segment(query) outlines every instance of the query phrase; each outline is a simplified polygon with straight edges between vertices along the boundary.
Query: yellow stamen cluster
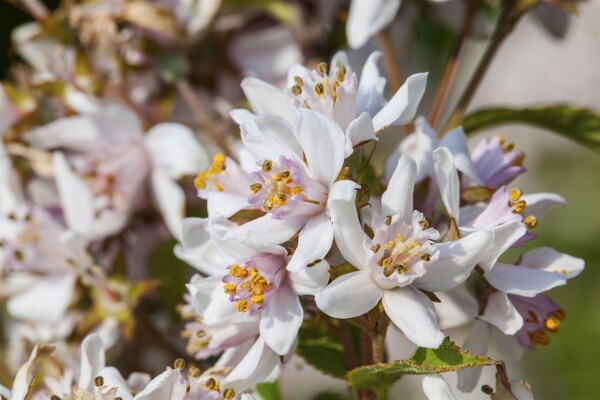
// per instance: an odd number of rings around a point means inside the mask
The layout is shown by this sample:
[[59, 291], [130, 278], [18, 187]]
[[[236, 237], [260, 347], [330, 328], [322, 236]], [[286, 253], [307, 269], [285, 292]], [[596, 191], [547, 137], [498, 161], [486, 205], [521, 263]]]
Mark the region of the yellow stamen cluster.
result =
[[249, 302], [246, 298], [241, 298], [237, 300], [236, 307], [239, 312], [248, 312], [251, 305], [260, 306], [264, 304], [265, 298], [265, 292], [269, 291], [274, 286], [268, 283], [267, 279], [262, 275], [259, 270], [253, 267], [249, 269], [239, 266], [241, 265], [234, 264], [230, 269], [229, 275], [235, 278], [245, 279], [238, 285], [231, 283], [224, 283], [224, 292], [229, 295], [234, 295], [239, 294], [249, 296], [250, 300]]
[[223, 187], [219, 184], [213, 179], [211, 177], [215, 175], [219, 174], [225, 171], [225, 165], [226, 159], [225, 155], [221, 153], [217, 153], [213, 158], [211, 166], [206, 170], [198, 173], [194, 181], [194, 186], [198, 189], [204, 189], [207, 185], [207, 181], [212, 181], [216, 190], [219, 191], [223, 191]]
[[[544, 329], [540, 328], [527, 333], [532, 345], [540, 345], [544, 346], [549, 344], [550, 339], [546, 331], [553, 333], [557, 333], [561, 322], [566, 317], [565, 310], [559, 309], [554, 311], [551, 315], [544, 320]], [[524, 318], [526, 323], [537, 323], [538, 321], [536, 314], [530, 311], [528, 318]]]
[[[527, 202], [521, 199], [523, 192], [519, 189], [515, 188], [510, 191], [509, 195], [510, 199], [509, 206], [513, 209], [513, 213], [522, 214], [526, 208]], [[524, 222], [529, 229], [532, 229], [536, 227], [538, 222], [536, 216], [530, 215], [524, 218]]]
[[[328, 70], [328, 66], [326, 62], [322, 62], [317, 65], [316, 70], [317, 72], [323, 79], [315, 83], [313, 87], [314, 92], [317, 97], [326, 96], [332, 98], [334, 102], [338, 99], [337, 88], [345, 81], [347, 74], [347, 69], [342, 65], [338, 65], [335, 75], [335, 80], [332, 84], [327, 74]], [[294, 84], [290, 89], [293, 95], [298, 96], [303, 94], [305, 83], [299, 76], [294, 76]]]
[[[504, 153], [508, 153], [514, 150], [514, 143], [508, 142], [506, 142], [506, 139], [504, 135], [499, 135], [498, 138], [500, 144]], [[520, 153], [520, 154], [517, 158], [513, 163], [514, 166], [522, 166], [525, 158], [525, 153], [521, 152]]]
[[[268, 192], [267, 198], [263, 202], [263, 210], [268, 212], [273, 210], [274, 208], [284, 206], [288, 201], [288, 197], [302, 193], [304, 189], [300, 186], [295, 184], [293, 178], [289, 170], [284, 170], [277, 173], [273, 173], [269, 176], [266, 189]], [[263, 190], [263, 184], [257, 182], [250, 185], [250, 190], [253, 195], [256, 195]], [[268, 173], [272, 171], [273, 165], [271, 160], [264, 160], [262, 167], [262, 171]]]
[[[424, 261], [430, 261], [430, 255], [422, 252], [422, 245], [418, 243], [411, 237], [405, 240], [405, 239], [401, 234], [397, 234], [395, 240], [391, 240], [383, 244], [385, 251], [383, 256], [378, 263], [379, 266], [383, 268], [385, 277], [392, 276], [393, 272], [397, 272], [400, 274], [406, 274], [408, 271], [408, 263], [415, 257], [419, 257]], [[379, 245], [375, 245], [371, 247], [372, 252], [376, 252], [380, 249]]]

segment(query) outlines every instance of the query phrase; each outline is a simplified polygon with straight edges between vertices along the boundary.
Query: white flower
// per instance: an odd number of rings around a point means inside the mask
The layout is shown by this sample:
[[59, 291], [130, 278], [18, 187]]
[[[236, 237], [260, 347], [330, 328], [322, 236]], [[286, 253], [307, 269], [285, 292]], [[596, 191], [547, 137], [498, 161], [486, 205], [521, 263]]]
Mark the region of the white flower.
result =
[[388, 26], [393, 21], [400, 6], [402, 0], [352, 0], [350, 7], [348, 19], [346, 26], [346, 34], [349, 46], [354, 49], [360, 48], [373, 36]]
[[[288, 72], [288, 85], [291, 89], [281, 90], [256, 78], [245, 78], [241, 86], [254, 112], [258, 115], [272, 115], [282, 117], [290, 124], [294, 124], [297, 114], [295, 110], [299, 108], [308, 108], [323, 114], [337, 123], [346, 137], [346, 156], [351, 155], [353, 146], [368, 140], [377, 140], [377, 133], [390, 125], [404, 125], [412, 120], [425, 90], [427, 73], [412, 74], [388, 102], [384, 96], [385, 79], [381, 75], [377, 66], [381, 53], [377, 52], [372, 53], [365, 63], [360, 80], [350, 67], [346, 53], [339, 52], [333, 57], [329, 70], [325, 63], [320, 63], [316, 70], [311, 70], [301, 65], [297, 65]], [[255, 116], [246, 110], [234, 110], [231, 115], [240, 125], [247, 122]]]
[[[324, 261], [297, 274], [287, 273], [286, 268], [289, 258], [286, 250], [279, 246], [269, 244], [254, 232], [247, 233], [243, 240], [226, 238], [225, 233], [233, 226], [228, 220], [218, 219], [208, 221], [199, 219], [185, 219], [183, 226], [183, 247], [192, 246], [185, 257], [188, 261], [193, 255], [200, 256], [210, 248], [204, 245], [203, 240], [208, 222], [212, 240], [226, 261], [212, 266], [201, 257], [197, 262], [209, 277], [193, 280], [188, 286], [197, 310], [202, 318], [203, 323], [214, 325], [229, 323], [253, 323], [258, 325], [258, 332], [268, 347], [280, 355], [285, 355], [290, 351], [294, 343], [304, 315], [299, 296], [305, 294], [313, 294], [325, 285], [328, 279], [328, 264]], [[248, 331], [236, 333], [241, 335], [255, 332], [251, 324]]]
[[456, 398], [453, 394], [448, 384], [440, 374], [432, 374], [430, 375], [426, 375], [422, 380], [422, 387], [427, 399], [432, 400], [456, 400]]
[[138, 201], [143, 182], [150, 176], [155, 201], [173, 235], [177, 236], [185, 205], [184, 193], [175, 180], [182, 176], [193, 174], [207, 165], [207, 156], [189, 128], [176, 123], [164, 123], [154, 126], [145, 135], [135, 116], [125, 108], [117, 105], [101, 105], [92, 112], [78, 116], [63, 118], [29, 132], [26, 139], [35, 147], [49, 149], [61, 149], [66, 152], [54, 151], [54, 172], [67, 224], [73, 231], [91, 238], [100, 238], [117, 232], [122, 229]]
[[374, 234], [372, 239], [362, 230], [355, 207], [355, 183], [345, 182], [343, 191], [339, 191], [330, 201], [330, 208], [334, 225], [336, 243], [344, 258], [359, 270], [336, 279], [325, 289], [316, 295], [317, 306], [329, 315], [338, 318], [352, 318], [368, 312], [382, 299], [385, 311], [392, 321], [412, 342], [424, 347], [437, 348], [445, 337], [439, 329], [432, 301], [420, 290], [433, 291], [445, 291], [456, 287], [468, 277], [476, 263], [479, 252], [487, 247], [493, 238], [492, 233], [480, 232], [454, 242], [436, 243], [440, 233], [430, 226], [421, 213], [413, 210], [412, 200], [416, 166], [414, 160], [405, 154], [400, 160], [387, 190], [382, 196], [381, 210], [373, 210], [373, 219], [370, 226]]

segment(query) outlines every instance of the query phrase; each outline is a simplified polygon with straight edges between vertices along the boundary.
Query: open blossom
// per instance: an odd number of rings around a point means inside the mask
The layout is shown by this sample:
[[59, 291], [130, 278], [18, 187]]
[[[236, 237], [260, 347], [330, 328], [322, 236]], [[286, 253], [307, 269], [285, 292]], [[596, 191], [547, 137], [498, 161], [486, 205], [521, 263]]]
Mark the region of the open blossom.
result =
[[[347, 56], [344, 52], [339, 52], [332, 59], [330, 68], [326, 63], [320, 63], [314, 71], [300, 65], [293, 66], [288, 73], [288, 90], [282, 90], [255, 78], [246, 78], [242, 83], [242, 88], [254, 112], [258, 115], [273, 115], [282, 117], [292, 125], [297, 117], [296, 108], [306, 108], [319, 112], [337, 123], [345, 136], [346, 156], [351, 155], [353, 146], [368, 140], [377, 140], [377, 133], [390, 125], [403, 125], [409, 123], [414, 116], [425, 89], [427, 74], [423, 73], [410, 76], [403, 85], [388, 102], [384, 96], [385, 80], [381, 75], [377, 66], [381, 53], [377, 52], [372, 53], [365, 63], [360, 80], [350, 67]], [[245, 110], [234, 110], [231, 115], [239, 124], [251, 119], [254, 115]]]
[[344, 190], [330, 200], [336, 240], [340, 252], [358, 271], [344, 275], [336, 279], [316, 296], [317, 306], [326, 313], [337, 318], [349, 318], [361, 315], [372, 309], [381, 299], [386, 313], [392, 321], [408, 338], [419, 346], [437, 348], [445, 337], [439, 329], [432, 302], [421, 290], [432, 291], [445, 291], [456, 287], [468, 277], [477, 261], [478, 253], [487, 247], [493, 238], [492, 234], [481, 232], [453, 242], [438, 243], [439, 232], [432, 227], [419, 211], [413, 211], [412, 199], [416, 167], [415, 161], [405, 154], [400, 160], [388, 188], [381, 198], [381, 209], [372, 211], [373, 217], [370, 226], [373, 231], [373, 238], [368, 237], [360, 225], [355, 205], [355, 185], [349, 182], [344, 185]]
[[179, 177], [192, 174], [207, 165], [207, 156], [189, 128], [176, 123], [164, 123], [154, 126], [145, 135], [137, 119], [124, 107], [116, 105], [105, 105], [85, 114], [60, 119], [27, 133], [27, 140], [35, 147], [46, 149], [61, 149], [53, 152], [54, 172], [66, 221], [70, 229], [82, 235], [92, 238], [100, 238], [120, 231], [137, 204], [138, 195], [142, 193], [144, 180], [150, 176], [155, 201], [173, 235], [178, 234], [185, 202], [184, 193], [176, 182]]
[[525, 155], [522, 151], [515, 149], [513, 143], [507, 143], [503, 136], [496, 136], [489, 138], [485, 138], [479, 142], [472, 152], [472, 158], [477, 170], [479, 176], [486, 186], [491, 187], [499, 187], [508, 184], [524, 172], [523, 162]]
[[392, 23], [401, 4], [401, 0], [352, 0], [346, 25], [346, 35], [348, 39], [348, 44], [352, 49], [357, 49], [363, 46], [372, 37]]

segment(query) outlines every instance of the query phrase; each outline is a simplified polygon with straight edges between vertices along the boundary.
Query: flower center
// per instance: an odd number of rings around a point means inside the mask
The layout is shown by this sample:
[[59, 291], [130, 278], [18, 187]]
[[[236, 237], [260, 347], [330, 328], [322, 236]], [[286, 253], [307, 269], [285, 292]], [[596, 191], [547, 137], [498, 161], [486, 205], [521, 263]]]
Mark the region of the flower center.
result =
[[330, 98], [335, 103], [339, 98], [337, 90], [345, 81], [347, 76], [347, 69], [343, 65], [339, 65], [327, 75], [328, 67], [325, 62], [320, 62], [312, 73], [317, 79], [305, 81], [299, 76], [294, 77], [294, 84], [290, 89], [292, 95], [296, 97], [309, 108], [311, 108], [306, 100], [309, 98], [322, 99]]
[[225, 155], [221, 153], [214, 154], [213, 160], [211, 166], [207, 170], [199, 172], [194, 180], [194, 184], [195, 188], [199, 190], [207, 188], [207, 182], [212, 183], [216, 191], [223, 191], [223, 188], [214, 177], [222, 173], [227, 169], [225, 165], [226, 159]]
[[526, 298], [521, 296], [509, 295], [511, 301], [518, 311], [523, 317], [523, 327], [516, 334], [517, 339], [521, 345], [531, 348], [537, 345], [547, 346], [550, 342], [550, 338], [548, 333], [557, 333], [562, 320], [566, 317], [565, 311], [557, 304], [548, 297], [542, 294], [539, 294], [532, 298]]
[[[526, 201], [521, 199], [523, 192], [519, 189], [515, 189], [510, 190], [509, 199], [509, 206], [512, 210], [513, 213], [519, 214], [523, 214], [525, 210], [527, 205]], [[525, 217], [523, 221], [529, 229], [534, 229], [537, 225], [537, 219], [534, 215], [530, 215]]]
[[252, 195], [250, 202], [254, 204], [263, 201], [261, 206], [264, 212], [269, 212], [286, 205], [291, 197], [297, 195], [301, 195], [304, 191], [304, 187], [297, 182], [298, 178], [288, 169], [283, 166], [275, 164], [270, 160], [264, 160], [258, 175], [253, 175], [259, 180], [249, 186]]
[[236, 303], [237, 310], [240, 312], [248, 312], [252, 314], [266, 307], [269, 294], [274, 286], [256, 267], [253, 262], [247, 261], [244, 266], [236, 264], [229, 266], [229, 274], [223, 278], [223, 286], [225, 294], [229, 295], [229, 300]]

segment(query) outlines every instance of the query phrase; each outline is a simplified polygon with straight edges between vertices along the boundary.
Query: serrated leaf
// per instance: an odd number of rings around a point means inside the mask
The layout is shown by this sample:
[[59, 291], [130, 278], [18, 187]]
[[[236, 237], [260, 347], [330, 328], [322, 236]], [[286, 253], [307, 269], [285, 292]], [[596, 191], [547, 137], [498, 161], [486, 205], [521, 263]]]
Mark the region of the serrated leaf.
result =
[[390, 363], [382, 363], [373, 365], [363, 366], [350, 371], [346, 374], [346, 378], [352, 387], [371, 389], [377, 394], [377, 399], [385, 399], [390, 386], [403, 375], [422, 375], [452, 371], [456, 371], [468, 368], [491, 365], [495, 362], [488, 357], [473, 355], [461, 349], [447, 338], [438, 349], [419, 348], [411, 359], [394, 361]]
[[310, 324], [304, 324], [299, 331], [299, 342], [297, 352], [308, 363], [322, 372], [333, 377], [343, 379], [348, 368], [346, 364], [346, 359], [343, 347], [333, 332], [329, 330], [326, 324], [320, 324], [316, 325]]
[[600, 151], [600, 115], [589, 109], [574, 107], [567, 105], [552, 105], [518, 109], [512, 108], [489, 108], [481, 109], [470, 114], [463, 119], [462, 126], [468, 134], [484, 129], [505, 124], [526, 124], [558, 133], [587, 147]]

